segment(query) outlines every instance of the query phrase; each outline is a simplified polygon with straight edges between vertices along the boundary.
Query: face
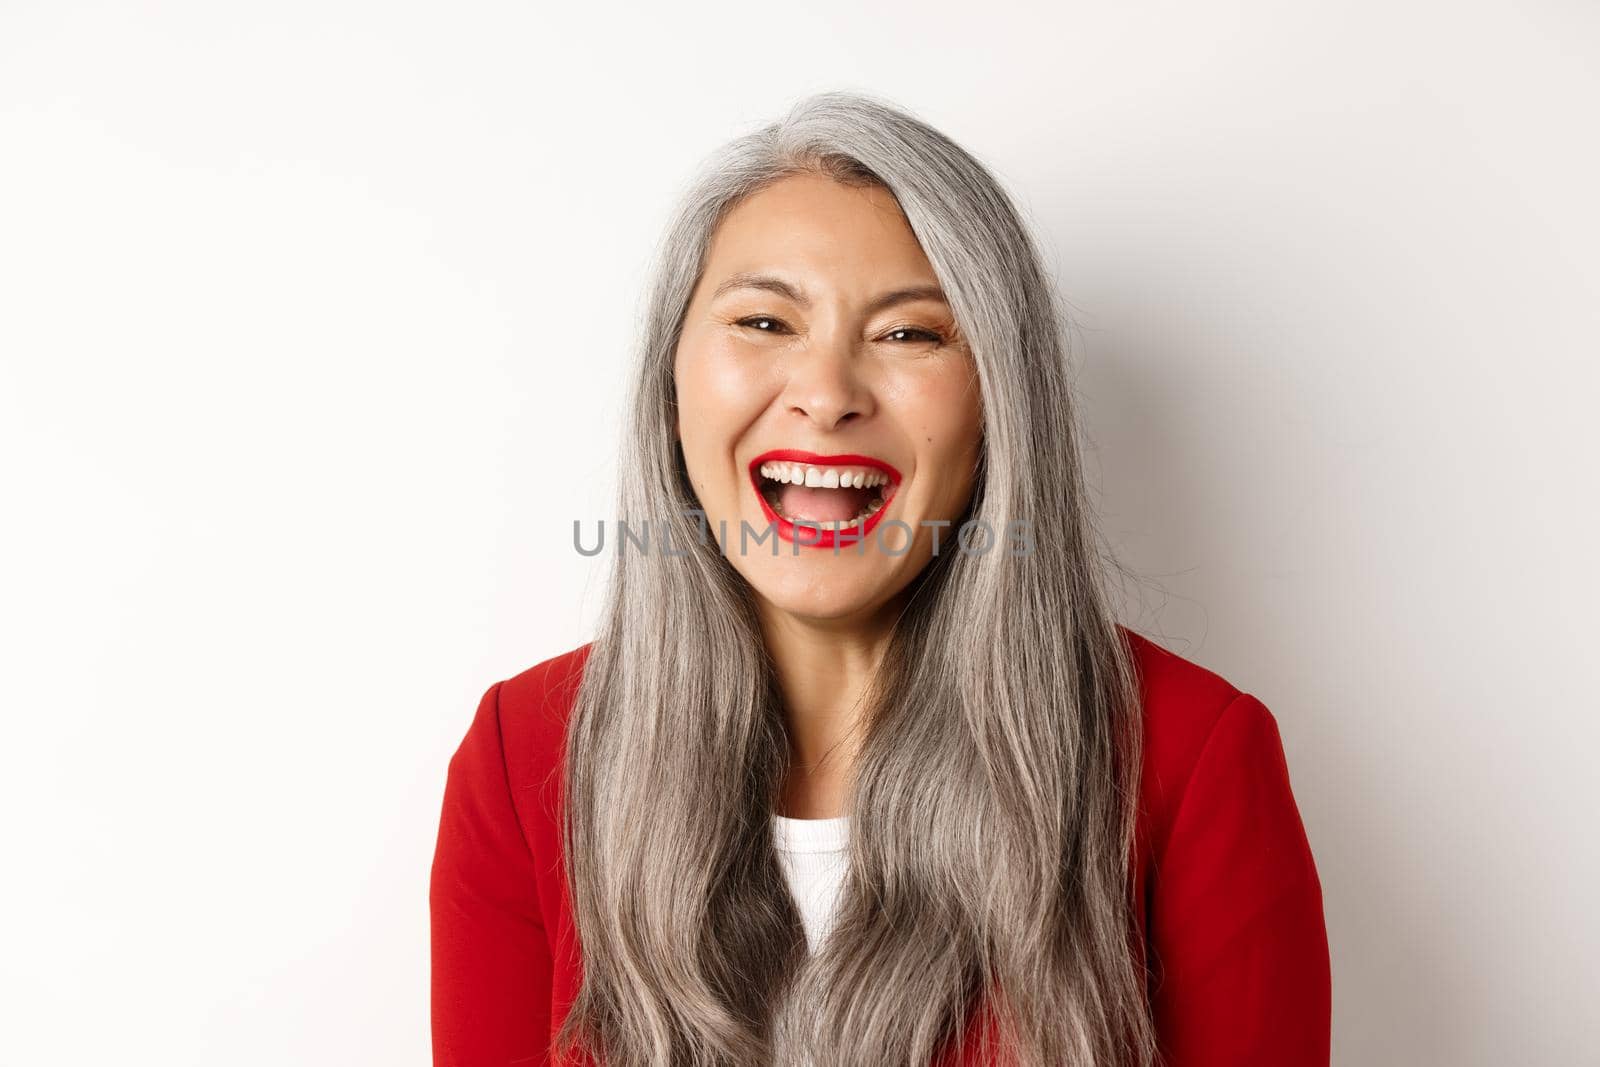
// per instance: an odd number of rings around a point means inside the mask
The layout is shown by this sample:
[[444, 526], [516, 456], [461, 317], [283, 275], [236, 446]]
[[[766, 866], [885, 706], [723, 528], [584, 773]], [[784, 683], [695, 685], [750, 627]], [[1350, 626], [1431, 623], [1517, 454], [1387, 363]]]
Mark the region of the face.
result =
[[[941, 553], [955, 550], [955, 522], [971, 499], [981, 442], [981, 399], [973, 361], [931, 267], [891, 193], [879, 187], [847, 187], [823, 176], [797, 175], [780, 180], [743, 201], [719, 225], [689, 306], [674, 361], [679, 432], [689, 476], [713, 537], [766, 606], [809, 619], [843, 621], [870, 617], [897, 597], [932, 557], [935, 535]], [[752, 531], [741, 545], [741, 521]]]

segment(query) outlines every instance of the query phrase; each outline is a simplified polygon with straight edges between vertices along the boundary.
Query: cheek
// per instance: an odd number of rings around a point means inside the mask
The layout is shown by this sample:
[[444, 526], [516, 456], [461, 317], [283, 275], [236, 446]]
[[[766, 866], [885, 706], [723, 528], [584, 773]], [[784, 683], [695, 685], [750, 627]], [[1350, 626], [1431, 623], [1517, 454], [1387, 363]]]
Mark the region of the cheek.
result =
[[676, 355], [674, 373], [681, 420], [686, 431], [696, 422], [724, 425], [748, 420], [751, 412], [760, 409], [762, 368], [758, 362], [728, 346], [686, 339]]
[[713, 344], [684, 342], [675, 359], [674, 376], [679, 429], [687, 463], [697, 482], [710, 476], [717, 465], [726, 466], [730, 453], [749, 425], [762, 411], [766, 395], [761, 367], [747, 355]]
[[977, 456], [982, 430], [982, 412], [979, 385], [965, 363], [940, 369], [939, 373], [926, 375], [917, 380], [904, 382], [898, 392], [905, 424], [917, 433], [916, 447], [944, 469], [963, 468]]

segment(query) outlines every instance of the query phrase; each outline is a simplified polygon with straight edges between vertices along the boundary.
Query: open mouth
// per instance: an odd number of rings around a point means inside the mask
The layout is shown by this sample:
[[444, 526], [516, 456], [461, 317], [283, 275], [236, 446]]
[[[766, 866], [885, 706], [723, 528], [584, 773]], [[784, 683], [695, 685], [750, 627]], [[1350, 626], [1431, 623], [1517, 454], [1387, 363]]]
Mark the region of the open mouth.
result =
[[900, 483], [900, 473], [883, 461], [860, 455], [823, 456], [794, 449], [763, 453], [750, 463], [751, 478], [770, 520], [775, 521], [785, 540], [795, 540], [795, 523], [805, 523], [807, 543], [832, 544], [834, 534], [863, 536], [875, 526]]

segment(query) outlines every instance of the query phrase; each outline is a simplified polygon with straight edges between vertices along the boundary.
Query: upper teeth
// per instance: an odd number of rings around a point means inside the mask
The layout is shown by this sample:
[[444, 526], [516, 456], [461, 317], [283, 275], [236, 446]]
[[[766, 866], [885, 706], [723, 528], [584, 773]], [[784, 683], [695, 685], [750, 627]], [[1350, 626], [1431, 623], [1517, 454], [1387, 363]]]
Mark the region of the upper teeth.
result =
[[826, 488], [858, 488], [873, 487], [885, 484], [890, 480], [888, 474], [869, 468], [843, 467], [817, 467], [805, 464], [786, 462], [772, 462], [761, 465], [758, 472], [765, 478], [783, 483]]

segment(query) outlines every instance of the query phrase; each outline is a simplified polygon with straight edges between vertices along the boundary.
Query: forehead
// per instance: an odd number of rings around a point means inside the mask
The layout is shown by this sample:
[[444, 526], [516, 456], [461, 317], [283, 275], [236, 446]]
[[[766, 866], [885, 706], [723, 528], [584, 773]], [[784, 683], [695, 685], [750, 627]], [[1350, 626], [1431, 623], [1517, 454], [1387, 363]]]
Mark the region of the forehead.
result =
[[726, 215], [713, 235], [706, 264], [707, 280], [714, 282], [732, 273], [763, 270], [788, 271], [819, 282], [831, 279], [843, 284], [858, 280], [869, 283], [935, 281], [934, 272], [893, 195], [881, 186], [847, 186], [821, 175], [803, 174], [782, 178], [746, 198]]

